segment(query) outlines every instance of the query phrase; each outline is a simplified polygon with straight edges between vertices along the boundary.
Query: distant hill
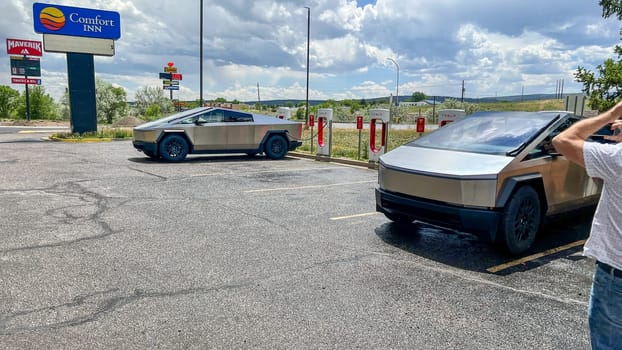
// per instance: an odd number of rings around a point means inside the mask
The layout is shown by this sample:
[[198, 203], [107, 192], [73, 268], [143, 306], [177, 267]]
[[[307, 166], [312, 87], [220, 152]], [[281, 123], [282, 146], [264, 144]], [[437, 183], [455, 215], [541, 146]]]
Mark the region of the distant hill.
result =
[[[559, 97], [555, 94], [530, 94], [528, 95], [500, 96], [494, 97], [471, 98], [465, 97], [463, 102], [472, 103], [501, 102], [514, 102], [538, 100], [554, 99]], [[261, 101], [261, 105], [274, 106], [283, 106], [289, 104], [297, 105], [306, 102], [306, 100], [290, 99], [283, 99], [281, 100], [273, 100]], [[430, 101], [435, 99], [436, 103], [441, 103], [448, 99], [460, 100], [460, 97], [442, 96], [429, 96], [428, 99]], [[387, 102], [390, 97], [367, 98], [363, 100], [369, 103]], [[325, 102], [325, 100], [309, 100], [309, 105], [314, 106]], [[408, 101], [412, 96], [399, 96], [399, 101]], [[246, 101], [245, 104], [256, 104], [258, 101]]]

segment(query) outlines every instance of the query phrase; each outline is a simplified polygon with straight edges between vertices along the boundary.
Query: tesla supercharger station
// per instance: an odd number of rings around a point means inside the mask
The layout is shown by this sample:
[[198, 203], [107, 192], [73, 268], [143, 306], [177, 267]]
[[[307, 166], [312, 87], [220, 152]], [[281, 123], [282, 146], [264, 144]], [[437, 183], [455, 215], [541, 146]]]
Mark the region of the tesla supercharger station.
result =
[[316, 117], [318, 128], [317, 134], [318, 138], [318, 145], [317, 156], [326, 156], [330, 157], [331, 145], [331, 133], [332, 127], [333, 109], [318, 109]]
[[[368, 158], [370, 162], [378, 162], [381, 155], [385, 154], [387, 140], [386, 139], [390, 115], [390, 111], [387, 109], [370, 109], [370, 126]], [[376, 135], [378, 122], [380, 122], [381, 128], [381, 139], [377, 141]]]

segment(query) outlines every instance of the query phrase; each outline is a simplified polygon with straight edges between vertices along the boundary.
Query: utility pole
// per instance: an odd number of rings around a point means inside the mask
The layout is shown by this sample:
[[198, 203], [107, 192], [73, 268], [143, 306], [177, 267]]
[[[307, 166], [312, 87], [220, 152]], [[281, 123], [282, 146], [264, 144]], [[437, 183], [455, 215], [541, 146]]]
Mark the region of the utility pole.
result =
[[203, 0], [200, 0], [200, 94], [199, 101], [200, 107], [203, 107]]
[[309, 64], [310, 42], [310, 7], [305, 7], [307, 10], [307, 56], [306, 71], [307, 69], [306, 76], [306, 98], [305, 119], [305, 125], [308, 125], [309, 111]]
[[261, 111], [261, 102], [260, 97], [259, 82], [257, 82], [257, 88], [258, 102], [258, 106]]
[[465, 102], [464, 101], [464, 92], [465, 94], [464, 80], [462, 80], [461, 96], [461, 103]]

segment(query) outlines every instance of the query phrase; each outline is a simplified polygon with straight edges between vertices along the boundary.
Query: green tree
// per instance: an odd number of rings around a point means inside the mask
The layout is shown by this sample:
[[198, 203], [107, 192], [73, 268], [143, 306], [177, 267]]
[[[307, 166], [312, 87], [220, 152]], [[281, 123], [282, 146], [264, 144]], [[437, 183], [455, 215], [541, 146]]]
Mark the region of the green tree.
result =
[[428, 98], [426, 94], [422, 92], [415, 92], [412, 94], [412, 98], [411, 96], [410, 101], [414, 102], [418, 102], [426, 100]]
[[[29, 91], [30, 115], [31, 119], [59, 119], [58, 107], [53, 99], [50, 95], [45, 93], [44, 87], [40, 86], [30, 86]], [[26, 101], [25, 90], [20, 99], [17, 111], [19, 116], [23, 116], [25, 119], [26, 113]]]
[[[154, 105], [158, 105], [157, 111], [160, 113], [167, 113], [172, 112], [174, 108], [173, 104], [171, 100], [165, 96], [164, 91], [160, 87], [154, 86], [147, 86], [141, 88], [136, 91], [135, 98], [136, 106], [138, 110], [139, 114], [146, 115], [146, 110]], [[151, 111], [152, 112], [157, 109], [152, 108]], [[159, 117], [160, 115], [152, 116], [153, 117]]]
[[18, 91], [8, 86], [0, 86], [0, 117], [6, 118], [10, 117], [18, 105], [20, 95]]
[[154, 119], [158, 118], [161, 114], [160, 107], [158, 104], [153, 104], [151, 105], [145, 109], [144, 114], [146, 116], [150, 118], [150, 119]]
[[[578, 67], [575, 76], [575, 80], [583, 84], [583, 92], [589, 96], [589, 106], [593, 109], [597, 110], [601, 112], [613, 106], [618, 99], [622, 98], [622, 46], [616, 45], [614, 52], [617, 56], [617, 60], [610, 58], [604, 61], [604, 63], [596, 67], [597, 72], [593, 72], [581, 66]], [[608, 18], [614, 15], [618, 20], [622, 20], [622, 0], [600, 0], [599, 4], [602, 8], [602, 18]]]
[[444, 102], [440, 104], [439, 109], [463, 109], [467, 115], [471, 114], [479, 110], [481, 110], [480, 109], [479, 105], [473, 103], [461, 102], [460, 101], [456, 99], [451, 99], [449, 98], [444, 100]]
[[124, 89], [120, 87], [115, 87], [110, 83], [101, 79], [96, 79], [96, 97], [97, 115], [98, 121], [104, 121], [109, 124], [111, 124], [115, 118], [126, 115], [127, 110], [127, 95]]
[[217, 103], [226, 103], [227, 101], [226, 99], [222, 97], [219, 97], [215, 99], [214, 102]]
[[71, 113], [70, 107], [70, 103], [68, 89], [65, 89], [65, 91], [59, 102], [59, 112], [61, 116], [61, 118], [66, 120], [70, 119], [70, 111]]

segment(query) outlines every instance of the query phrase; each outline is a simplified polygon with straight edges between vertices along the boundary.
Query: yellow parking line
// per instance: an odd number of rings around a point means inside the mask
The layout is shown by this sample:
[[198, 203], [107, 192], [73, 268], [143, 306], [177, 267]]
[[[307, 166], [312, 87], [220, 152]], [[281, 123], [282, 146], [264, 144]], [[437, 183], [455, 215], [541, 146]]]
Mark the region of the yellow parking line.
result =
[[348, 185], [357, 184], [370, 183], [374, 183], [378, 181], [359, 181], [357, 182], [350, 182], [342, 183], [326, 184], [316, 185], [302, 186], [290, 187], [272, 188], [264, 189], [248, 190], [243, 193], [251, 193], [266, 192], [275, 191], [296, 190], [303, 189], [318, 188], [331, 187]]
[[337, 220], [341, 220], [353, 218], [368, 216], [379, 214], [379, 212], [369, 212], [367, 213], [357, 214], [345, 216], [335, 217], [330, 218], [330, 220], [336, 221]]
[[583, 245], [587, 240], [580, 240], [578, 241], [554, 248], [538, 253], [516, 260], [503, 264], [496, 266], [491, 267], [486, 270], [491, 273], [496, 273], [503, 270], [537, 259], [546, 256], [555, 254], [560, 252], [566, 250], [579, 246]]

